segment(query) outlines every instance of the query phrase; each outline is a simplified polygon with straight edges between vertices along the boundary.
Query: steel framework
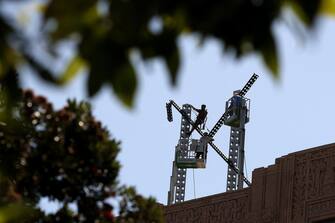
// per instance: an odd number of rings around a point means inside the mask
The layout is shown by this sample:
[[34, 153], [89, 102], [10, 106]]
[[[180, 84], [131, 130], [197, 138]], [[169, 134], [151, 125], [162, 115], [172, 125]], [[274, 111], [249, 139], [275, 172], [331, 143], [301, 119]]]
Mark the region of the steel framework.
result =
[[[233, 97], [226, 102], [226, 110], [208, 134], [195, 125], [195, 129], [201, 136], [200, 140], [192, 140], [192, 144], [190, 144], [189, 135], [187, 134], [194, 123], [191, 117], [192, 106], [185, 103], [181, 109], [172, 99], [166, 104], [167, 112], [167, 118], [169, 122], [173, 122], [172, 111], [173, 106], [182, 116], [179, 142], [175, 149], [175, 160], [173, 161], [172, 174], [170, 181], [170, 189], [168, 193], [168, 205], [183, 202], [185, 198], [186, 174], [188, 168], [204, 168], [205, 166], [207, 153], [207, 145], [210, 145], [219, 156], [228, 164], [227, 183], [227, 191], [239, 189], [243, 188], [244, 182], [247, 186], [251, 185], [250, 181], [244, 176], [244, 151], [245, 129], [245, 125], [249, 120], [249, 112], [250, 100], [244, 97], [250, 88], [259, 76], [254, 73], [245, 86], [239, 91], [235, 91]], [[223, 124], [231, 126], [229, 149], [229, 159], [214, 143], [214, 136]], [[202, 149], [204, 155], [201, 160], [195, 157], [195, 150], [200, 146]]]

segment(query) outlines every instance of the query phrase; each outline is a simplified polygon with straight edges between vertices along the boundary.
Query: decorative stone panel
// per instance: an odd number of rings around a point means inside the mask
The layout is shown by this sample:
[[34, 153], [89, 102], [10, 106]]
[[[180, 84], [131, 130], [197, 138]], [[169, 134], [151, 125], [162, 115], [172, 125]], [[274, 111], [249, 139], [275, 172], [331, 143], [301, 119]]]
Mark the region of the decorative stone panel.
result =
[[253, 171], [252, 184], [249, 188], [237, 191], [223, 193], [189, 201], [179, 204], [164, 207], [165, 217], [167, 223], [228, 223], [303, 223], [322, 222], [323, 220], [335, 218], [335, 143], [323, 146], [314, 148], [290, 154], [277, 159], [274, 165], [269, 166], [266, 168], [258, 168]]

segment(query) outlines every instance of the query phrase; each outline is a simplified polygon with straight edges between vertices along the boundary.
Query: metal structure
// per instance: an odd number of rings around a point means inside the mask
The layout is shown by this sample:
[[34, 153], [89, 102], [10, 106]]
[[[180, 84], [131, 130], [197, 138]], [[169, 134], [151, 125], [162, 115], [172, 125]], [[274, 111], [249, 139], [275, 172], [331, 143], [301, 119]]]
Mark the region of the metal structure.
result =
[[258, 75], [254, 74], [253, 75], [241, 90], [234, 91], [233, 97], [229, 99], [226, 103], [226, 107], [225, 112], [211, 130], [209, 134], [210, 137], [214, 137], [214, 136], [223, 124], [231, 126], [230, 136], [229, 151], [229, 159], [233, 164], [236, 167], [240, 170], [239, 174], [230, 167], [228, 167], [227, 176], [227, 185], [226, 189], [227, 191], [239, 189], [243, 189], [244, 167], [244, 151], [245, 129], [245, 124], [249, 122], [250, 100], [244, 97], [258, 78]]
[[[185, 197], [186, 175], [187, 168], [205, 168], [207, 156], [207, 148], [209, 144], [228, 165], [227, 191], [239, 189], [243, 188], [243, 182], [250, 186], [251, 184], [249, 180], [245, 177], [243, 172], [244, 154], [244, 143], [245, 131], [244, 126], [249, 120], [250, 100], [244, 97], [252, 85], [258, 77], [255, 73], [240, 91], [235, 91], [233, 97], [226, 102], [226, 111], [220, 118], [209, 133], [203, 132], [197, 125], [195, 129], [201, 136], [200, 140], [193, 139], [190, 141], [188, 133], [191, 127], [194, 123], [191, 117], [191, 113], [193, 106], [185, 103], [181, 109], [172, 99], [166, 104], [167, 112], [167, 118], [169, 122], [173, 122], [172, 111], [172, 106], [182, 115], [181, 123], [180, 138], [178, 144], [175, 149], [175, 159], [173, 163], [172, 174], [170, 181], [170, 189], [168, 193], [168, 205], [183, 202]], [[231, 126], [231, 130], [229, 152], [229, 158], [213, 143], [213, 137], [222, 126], [223, 124]]]
[[227, 176], [227, 183], [226, 189], [227, 191], [239, 189], [243, 189], [243, 179], [242, 179], [244, 167], [244, 153], [245, 125], [249, 120], [250, 100], [239, 95], [239, 91], [235, 91], [233, 97], [226, 102], [226, 111], [228, 114], [227, 119], [223, 120], [225, 125], [231, 126], [230, 134], [229, 151], [229, 159], [233, 162], [234, 166], [237, 166], [240, 171], [240, 174], [238, 174], [228, 167]]
[[[170, 190], [168, 193], [168, 202], [170, 205], [173, 200], [176, 203], [183, 202], [185, 197], [186, 175], [186, 168], [178, 167], [177, 166], [178, 159], [182, 159], [188, 155], [188, 145], [189, 137], [187, 133], [190, 128], [190, 123], [186, 119], [186, 118], [182, 116], [181, 123], [180, 137], [179, 142], [175, 149], [175, 161], [173, 161], [172, 174], [170, 182]], [[191, 105], [183, 105], [183, 111], [186, 117], [191, 117]], [[168, 117], [169, 120], [172, 121], [172, 112], [171, 105], [167, 104], [167, 108], [170, 106], [170, 109], [167, 110], [170, 111], [170, 118]]]
[[172, 105], [182, 114], [181, 123], [180, 136], [179, 141], [175, 149], [175, 160], [173, 161], [172, 174], [170, 181], [170, 189], [168, 193], [168, 204], [183, 202], [185, 197], [186, 175], [187, 171], [185, 170], [188, 168], [205, 168], [206, 164], [207, 154], [207, 141], [209, 137], [205, 135], [200, 138], [199, 140], [193, 139], [190, 142], [189, 136], [189, 132], [192, 125], [194, 124], [191, 120], [191, 113], [193, 106], [186, 104], [183, 105], [182, 109], [178, 108], [180, 107], [171, 100], [167, 105], [168, 120], [172, 123]]
[[[214, 137], [214, 136], [224, 123], [224, 119], [225, 121], [228, 117], [228, 112], [226, 111], [220, 118], [217, 122], [212, 129], [209, 134], [210, 137]], [[244, 97], [245, 95], [254, 83], [257, 80], [258, 76], [257, 74], [253, 74], [252, 76], [247, 83], [238, 94], [239, 96]]]

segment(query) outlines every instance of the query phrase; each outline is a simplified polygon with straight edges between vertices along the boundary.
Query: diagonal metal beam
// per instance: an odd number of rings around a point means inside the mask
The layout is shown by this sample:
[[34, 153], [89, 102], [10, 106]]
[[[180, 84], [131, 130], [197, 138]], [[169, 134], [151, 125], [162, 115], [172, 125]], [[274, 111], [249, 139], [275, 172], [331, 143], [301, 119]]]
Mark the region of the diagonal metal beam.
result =
[[228, 116], [228, 112], [225, 112], [220, 118], [214, 126], [209, 133], [209, 136], [213, 138], [214, 136], [222, 126], [223, 125], [225, 120], [226, 120]]
[[255, 82], [259, 76], [258, 75], [254, 73], [252, 76], [242, 89], [239, 94], [242, 97], [244, 97], [251, 87]]
[[[213, 138], [214, 136], [222, 126], [223, 125], [226, 118], [227, 118], [228, 114], [226, 111], [220, 118], [214, 126], [209, 133], [209, 136]], [[238, 95], [242, 97], [246, 96], [244, 95], [246, 94], [257, 79], [259, 77], [255, 72], [242, 89]]]
[[[229, 167], [237, 173], [237, 174], [242, 176], [244, 182], [249, 186], [251, 185], [251, 183], [241, 172], [233, 163], [213, 142], [213, 141], [208, 142], [208, 143], [221, 158], [227, 163]], [[179, 113], [189, 122], [193, 125], [194, 125], [194, 123], [191, 118], [189, 118], [177, 104], [172, 100], [170, 100], [169, 103], [174, 106]], [[204, 134], [199, 127], [196, 126], [195, 130], [202, 136], [204, 136]]]

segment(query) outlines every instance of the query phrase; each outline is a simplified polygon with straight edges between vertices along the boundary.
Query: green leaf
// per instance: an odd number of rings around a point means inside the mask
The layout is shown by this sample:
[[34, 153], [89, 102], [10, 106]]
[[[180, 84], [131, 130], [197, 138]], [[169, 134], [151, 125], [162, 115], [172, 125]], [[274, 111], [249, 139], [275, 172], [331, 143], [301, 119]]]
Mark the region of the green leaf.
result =
[[32, 209], [27, 207], [22, 204], [11, 204], [13, 205], [8, 205], [4, 207], [0, 208], [0, 223], [6, 223], [14, 221], [14, 220], [25, 219], [25, 215], [26, 216], [32, 212]]
[[44, 14], [47, 19], [52, 18], [57, 22], [57, 29], [51, 34], [55, 41], [63, 38], [82, 29], [91, 18], [86, 15], [91, 13], [89, 11], [96, 8], [97, 1], [87, 0], [83, 0], [79, 2], [75, 1], [59, 0], [53, 0], [48, 4]]
[[179, 51], [177, 47], [175, 47], [169, 54], [165, 55], [164, 56], [165, 61], [170, 74], [172, 85], [175, 85], [176, 83], [178, 72], [180, 64], [180, 58]]
[[293, 0], [289, 0], [285, 2], [287, 3], [287, 4], [293, 11], [297, 16], [306, 26], [311, 27], [314, 23], [316, 17], [322, 5], [323, 1], [317, 0], [319, 1], [311, 0], [298, 0], [300, 1]]
[[93, 75], [92, 71], [89, 75], [87, 82], [88, 95], [91, 97], [93, 96], [99, 91], [102, 86], [104, 82], [99, 75], [97, 78], [97, 75]]
[[164, 221], [163, 208], [157, 203], [155, 199], [151, 197], [145, 198], [136, 192], [135, 188], [131, 187], [127, 187], [123, 186], [119, 191], [121, 199], [120, 203], [119, 218], [120, 222], [150, 222], [163, 223]]
[[335, 16], [335, 0], [323, 0], [321, 4], [320, 13], [330, 16]]
[[66, 84], [70, 82], [70, 81], [74, 79], [79, 72], [80, 71], [85, 68], [85, 63], [82, 58], [78, 57], [80, 56], [75, 56], [71, 61], [67, 67], [65, 71], [61, 76], [59, 80], [58, 79], [59, 84]]
[[25, 55], [26, 59], [26, 60], [29, 64], [36, 72], [37, 75], [42, 79], [48, 82], [53, 83], [57, 83], [56, 79], [55, 78], [48, 69], [44, 67], [44, 66], [40, 64], [29, 56], [30, 55]]
[[297, 3], [293, 1], [289, 1], [288, 4], [291, 8], [292, 10], [301, 21], [306, 25], [309, 23], [309, 20], [306, 14], [306, 13], [301, 6]]
[[262, 57], [263, 60], [268, 69], [272, 72], [274, 78], [279, 78], [279, 66], [277, 50], [275, 42], [272, 35], [270, 34], [269, 33], [268, 37], [263, 44], [260, 49]]
[[110, 81], [111, 84], [116, 95], [121, 101], [124, 105], [128, 107], [132, 107], [134, 101], [134, 97], [136, 92], [137, 86], [137, 80], [133, 66], [129, 63], [127, 63], [117, 70]]

